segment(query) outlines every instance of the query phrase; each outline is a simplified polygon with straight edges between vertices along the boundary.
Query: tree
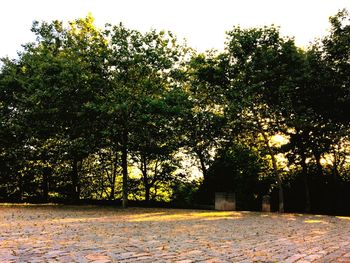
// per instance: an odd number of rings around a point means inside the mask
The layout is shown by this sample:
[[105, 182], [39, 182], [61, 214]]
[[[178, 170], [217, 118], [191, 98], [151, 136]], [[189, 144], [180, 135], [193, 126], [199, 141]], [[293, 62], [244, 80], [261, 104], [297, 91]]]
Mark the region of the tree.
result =
[[157, 184], [172, 181], [174, 178], [174, 173], [179, 164], [179, 158], [176, 153], [181, 145], [181, 132], [178, 124], [183, 116], [184, 111], [187, 111], [187, 96], [180, 90], [176, 88], [169, 91], [163, 90], [160, 98], [154, 98], [146, 97], [141, 98], [143, 107], [141, 116], [138, 122], [138, 126], [143, 128], [134, 135], [131, 147], [132, 155], [133, 159], [138, 166], [141, 172], [143, 185], [145, 189], [145, 200], [147, 203], [150, 199], [150, 189], [155, 187]]
[[279, 191], [279, 211], [283, 213], [284, 209], [282, 178], [277, 165], [276, 156], [276, 150], [270, 144], [269, 138], [277, 132], [286, 127], [282, 113], [284, 108], [273, 107], [274, 99], [279, 98], [274, 94], [281, 94], [281, 91], [291, 87], [295, 87], [294, 76], [296, 61], [298, 58], [298, 51], [292, 39], [280, 37], [278, 29], [274, 27], [243, 29], [236, 27], [227, 33], [228, 35], [226, 51], [229, 71], [227, 73], [230, 83], [227, 87], [227, 91], [226, 95], [232, 116], [231, 118], [243, 129], [254, 132], [261, 137], [264, 143], [272, 164], [274, 176], [276, 178]]
[[[346, 41], [348, 37], [349, 27], [345, 25], [348, 15], [344, 9], [335, 16], [330, 18], [331, 26], [331, 34], [320, 41], [315, 43], [305, 52], [300, 52], [303, 63], [299, 63], [297, 67], [301, 69], [296, 87], [285, 90], [280, 96], [285, 98], [278, 103], [283, 106], [285, 110], [283, 114], [290, 131], [283, 131], [290, 136], [290, 141], [284, 148], [285, 151], [291, 151], [288, 155], [290, 162], [296, 163], [301, 166], [304, 179], [305, 195], [305, 211], [309, 212], [312, 206], [308, 182], [308, 174], [312, 173], [312, 167], [308, 167], [307, 161], [308, 157], [314, 160], [317, 175], [321, 178], [325, 172], [320, 160], [324, 157], [341, 142], [347, 132], [348, 123], [346, 119], [349, 104], [348, 97], [349, 90], [348, 77], [349, 63], [348, 65], [349, 50], [349, 46]], [[336, 172], [334, 177], [337, 177]]]
[[2, 199], [9, 197], [17, 196], [18, 200], [22, 200], [23, 190], [22, 174], [19, 171], [22, 166], [22, 160], [26, 150], [23, 148], [26, 138], [26, 129], [21, 125], [23, 121], [20, 113], [17, 108], [18, 97], [16, 95], [16, 91], [20, 90], [20, 87], [17, 81], [15, 81], [16, 71], [17, 73], [16, 61], [6, 58], [2, 60], [2, 65], [0, 73], [0, 153], [0, 175], [1, 187], [0, 194]]
[[[36, 42], [25, 45], [25, 49], [17, 61], [7, 61], [4, 67], [13, 67], [12, 74], [5, 86], [9, 89], [6, 93], [13, 94], [14, 111], [20, 116], [22, 129], [26, 131], [26, 148], [33, 147], [38, 150], [39, 145], [44, 145], [46, 141], [51, 139], [64, 149], [61, 156], [56, 156], [56, 160], [61, 159], [67, 159], [71, 160], [72, 195], [74, 200], [79, 200], [79, 169], [82, 159], [86, 157], [96, 144], [95, 138], [96, 130], [95, 114], [88, 106], [99, 94], [103, 93], [104, 81], [103, 74], [104, 49], [106, 45], [103, 35], [93, 26], [93, 18], [89, 16], [85, 19], [79, 19], [71, 23], [69, 28], [64, 28], [61, 22], [57, 21], [40, 23], [34, 21], [32, 30], [37, 37]], [[42, 163], [47, 163], [49, 160], [43, 158]], [[29, 144], [35, 141], [35, 145]]]
[[184, 144], [188, 151], [198, 158], [203, 176], [205, 181], [207, 178], [207, 170], [212, 161], [214, 153], [219, 146], [227, 139], [226, 119], [224, 115], [226, 107], [222, 99], [222, 88], [228, 84], [224, 75], [225, 69], [222, 57], [214, 52], [209, 52], [205, 54], [193, 54], [188, 66], [187, 73], [187, 89], [192, 105], [191, 110], [187, 114], [186, 121], [184, 124], [184, 130], [186, 131]]
[[[104, 98], [104, 102], [101, 108], [102, 115], [107, 118], [108, 127], [106, 133], [110, 141], [121, 153], [123, 180], [123, 206], [127, 207], [128, 191], [128, 168], [130, 151], [134, 151], [134, 156], [138, 154], [143, 166], [147, 163], [146, 158], [153, 162], [160, 146], [164, 141], [165, 132], [170, 137], [174, 132], [173, 119], [177, 119], [172, 111], [177, 110], [180, 100], [172, 98], [176, 105], [168, 104], [170, 96], [181, 95], [175, 78], [177, 70], [181, 65], [185, 50], [177, 44], [174, 36], [170, 33], [152, 31], [142, 34], [135, 30], [129, 30], [121, 24], [105, 31], [111, 40], [108, 59], [110, 82], [109, 89]], [[145, 187], [147, 194], [150, 186], [146, 168], [142, 168]], [[169, 155], [169, 150], [163, 150], [162, 156]], [[154, 144], [157, 149], [152, 153]], [[167, 139], [169, 145], [172, 139]], [[167, 145], [170, 149], [172, 146]]]
[[[349, 127], [349, 117], [350, 113], [349, 108], [350, 103], [349, 99], [350, 71], [350, 64], [349, 60], [350, 54], [350, 24], [349, 26], [350, 17], [349, 12], [345, 9], [343, 9], [334, 16], [330, 17], [331, 30], [329, 35], [324, 38], [320, 46], [318, 46], [318, 51], [322, 54], [321, 59], [327, 66], [331, 72], [332, 76], [332, 79], [328, 79], [328, 83], [333, 91], [331, 92], [326, 89], [321, 90], [324, 91], [318, 95], [323, 97], [323, 99], [317, 108], [325, 116], [332, 119], [337, 122]], [[332, 111], [327, 110], [331, 107]], [[322, 106], [320, 105], [327, 105], [327, 107]]]

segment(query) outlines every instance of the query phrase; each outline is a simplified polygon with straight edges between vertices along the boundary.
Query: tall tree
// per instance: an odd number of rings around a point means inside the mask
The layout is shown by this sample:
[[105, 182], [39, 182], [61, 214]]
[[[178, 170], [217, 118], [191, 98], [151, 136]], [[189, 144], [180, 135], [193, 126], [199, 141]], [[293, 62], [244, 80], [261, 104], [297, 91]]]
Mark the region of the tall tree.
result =
[[[96, 115], [88, 106], [99, 94], [103, 93], [103, 74], [104, 50], [106, 46], [104, 37], [93, 25], [93, 18], [89, 16], [84, 19], [79, 19], [71, 23], [68, 28], [64, 28], [62, 22], [56, 21], [49, 23], [42, 23], [34, 22], [32, 29], [37, 38], [35, 42], [25, 45], [24, 52], [20, 54], [18, 60], [12, 62], [8, 61], [7, 65], [11, 65], [14, 69], [11, 82], [7, 84], [15, 98], [13, 108], [21, 117], [23, 130], [26, 130], [27, 147], [36, 147], [41, 143], [30, 146], [29, 142], [40, 140], [44, 141], [54, 137], [56, 142], [60, 142], [60, 146], [65, 148], [63, 156], [58, 157], [71, 160], [71, 166], [72, 196], [75, 200], [79, 199], [79, 169], [81, 161], [91, 150], [95, 146], [96, 124], [94, 120]], [[49, 160], [42, 160], [45, 164]]]
[[[146, 155], [146, 145], [155, 142], [158, 146], [163, 139], [165, 131], [172, 132], [171, 118], [166, 117], [170, 113], [172, 105], [167, 104], [166, 99], [169, 93], [177, 94], [178, 86], [175, 78], [177, 70], [181, 65], [185, 50], [177, 44], [174, 36], [170, 33], [151, 31], [143, 34], [135, 30], [128, 29], [121, 24], [105, 30], [110, 39], [109, 57], [108, 57], [110, 80], [109, 90], [105, 95], [104, 103], [101, 109], [107, 118], [108, 126], [106, 132], [111, 141], [121, 152], [123, 180], [123, 206], [127, 208], [128, 192], [128, 169], [130, 153], [133, 149], [142, 155]], [[144, 179], [146, 190], [150, 187], [145, 172]]]
[[225, 72], [224, 61], [223, 57], [219, 55], [215, 52], [211, 51], [204, 54], [193, 54], [191, 59], [187, 68], [187, 89], [192, 105], [191, 111], [187, 114], [187, 120], [184, 124], [185, 138], [185, 148], [199, 160], [200, 167], [205, 181], [207, 178], [207, 170], [211, 163], [216, 150], [225, 140], [225, 134], [227, 136], [225, 112], [226, 106], [223, 102], [222, 91], [222, 87], [227, 86], [227, 80], [224, 76]]
[[277, 181], [279, 192], [279, 211], [283, 213], [284, 209], [282, 178], [277, 163], [276, 157], [277, 151], [271, 146], [269, 138], [279, 130], [285, 128], [285, 123], [282, 113], [284, 108], [273, 107], [274, 100], [279, 97], [274, 94], [280, 94], [284, 89], [295, 86], [293, 75], [295, 71], [295, 61], [298, 57], [298, 53], [293, 40], [288, 38], [282, 38], [279, 33], [278, 29], [274, 27], [243, 29], [236, 27], [228, 33], [226, 52], [228, 57], [229, 69], [227, 73], [230, 83], [227, 88], [226, 94], [232, 115], [233, 120], [242, 128], [253, 131], [263, 140], [266, 149], [270, 157], [274, 175]]

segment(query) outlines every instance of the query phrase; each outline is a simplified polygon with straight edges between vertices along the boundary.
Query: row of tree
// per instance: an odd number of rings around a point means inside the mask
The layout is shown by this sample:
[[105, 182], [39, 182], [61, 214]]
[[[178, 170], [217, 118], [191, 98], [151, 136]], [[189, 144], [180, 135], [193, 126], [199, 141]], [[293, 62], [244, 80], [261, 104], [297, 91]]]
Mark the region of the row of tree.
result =
[[[312, 44], [306, 49], [297, 48], [292, 38], [282, 37], [276, 27], [242, 29], [236, 26], [228, 33], [224, 52], [211, 51], [201, 54], [178, 42], [175, 36], [169, 32], [158, 32], [154, 30], [144, 33], [118, 25], [106, 25], [102, 30], [95, 27], [91, 16], [65, 24], [59, 21], [34, 23], [32, 29], [36, 36], [36, 42], [26, 44], [16, 59], [2, 58], [0, 77], [0, 199], [5, 200], [70, 200], [89, 199], [110, 200], [121, 199], [125, 208], [129, 199], [137, 199], [211, 203], [214, 191], [235, 191], [240, 198], [242, 208], [254, 208], [262, 195], [278, 193], [278, 210], [282, 212], [285, 208], [284, 195], [288, 210], [315, 210], [325, 191], [337, 196], [335, 204], [345, 198], [349, 184], [350, 38], [349, 14], [345, 9], [330, 19], [331, 27], [330, 34]], [[201, 180], [191, 182], [193, 176], [183, 166], [192, 159], [203, 175]], [[279, 145], [275, 138], [285, 138]]]

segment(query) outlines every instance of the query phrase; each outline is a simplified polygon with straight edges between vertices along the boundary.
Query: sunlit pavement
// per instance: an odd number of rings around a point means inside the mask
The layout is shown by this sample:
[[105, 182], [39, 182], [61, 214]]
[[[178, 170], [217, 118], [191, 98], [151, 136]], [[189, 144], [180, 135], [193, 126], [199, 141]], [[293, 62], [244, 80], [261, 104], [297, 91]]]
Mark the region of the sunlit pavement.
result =
[[198, 262], [350, 262], [350, 218], [346, 217], [288, 214], [241, 212], [223, 212], [192, 210], [158, 209], [150, 209], [132, 208], [125, 210], [117, 208], [103, 208], [88, 206], [71, 207], [53, 206], [0, 206], [0, 262], [97, 262]]

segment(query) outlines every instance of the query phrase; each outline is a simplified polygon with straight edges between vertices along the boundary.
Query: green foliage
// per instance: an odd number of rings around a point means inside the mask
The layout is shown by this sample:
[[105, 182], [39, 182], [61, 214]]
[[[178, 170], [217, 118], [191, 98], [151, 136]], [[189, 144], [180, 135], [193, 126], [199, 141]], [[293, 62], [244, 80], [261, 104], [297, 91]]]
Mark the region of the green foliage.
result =
[[174, 182], [173, 186], [171, 199], [176, 205], [185, 206], [190, 206], [195, 204], [198, 192], [200, 188], [200, 182], [196, 180], [190, 181], [183, 181], [179, 180]]

